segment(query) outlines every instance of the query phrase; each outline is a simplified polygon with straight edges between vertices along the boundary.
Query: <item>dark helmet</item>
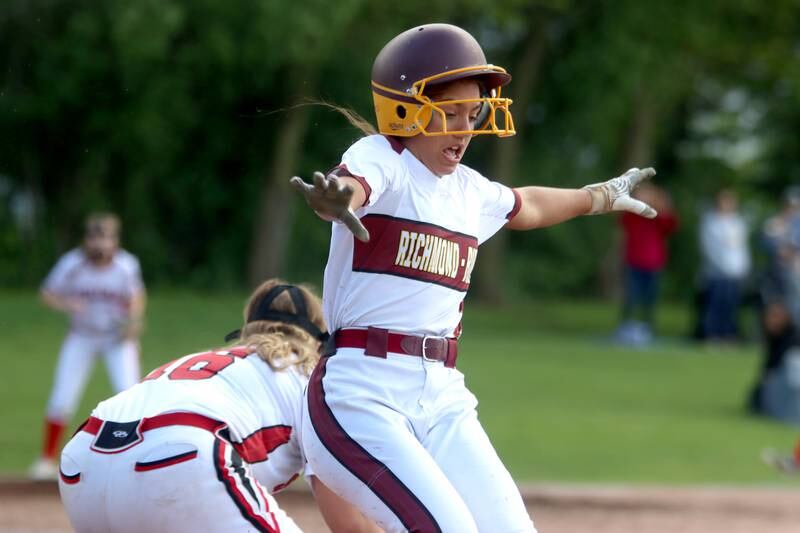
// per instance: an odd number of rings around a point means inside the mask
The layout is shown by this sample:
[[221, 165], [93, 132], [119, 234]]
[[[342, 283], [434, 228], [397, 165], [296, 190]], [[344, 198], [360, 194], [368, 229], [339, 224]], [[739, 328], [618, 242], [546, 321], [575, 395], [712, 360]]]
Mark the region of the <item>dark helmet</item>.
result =
[[[503, 68], [488, 64], [479, 43], [467, 32], [459, 27], [447, 24], [430, 24], [413, 28], [402, 33], [386, 44], [375, 59], [372, 70], [372, 89], [379, 131], [386, 135], [404, 136], [463, 133], [478, 134], [485, 133], [506, 136], [515, 134], [513, 121], [508, 108], [512, 100], [500, 97], [501, 87], [509, 83], [511, 77]], [[425, 93], [426, 87], [455, 81], [467, 78], [476, 79], [481, 85], [481, 98], [468, 100], [482, 103], [484, 107], [482, 117], [473, 130], [456, 132], [448, 131], [433, 133], [425, 131], [433, 112], [439, 112], [444, 119], [444, 113]], [[497, 125], [498, 110], [503, 117], [503, 125]]]

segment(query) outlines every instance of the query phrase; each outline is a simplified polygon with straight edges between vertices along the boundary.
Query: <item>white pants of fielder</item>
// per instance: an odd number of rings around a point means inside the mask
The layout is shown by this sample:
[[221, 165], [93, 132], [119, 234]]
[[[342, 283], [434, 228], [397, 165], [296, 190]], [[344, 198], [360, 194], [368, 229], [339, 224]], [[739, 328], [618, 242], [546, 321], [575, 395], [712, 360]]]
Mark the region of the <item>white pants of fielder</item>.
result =
[[87, 381], [91, 373], [98, 354], [102, 354], [114, 393], [120, 392], [136, 384], [140, 379], [140, 368], [138, 342], [130, 340], [121, 340], [114, 337], [83, 334], [76, 332], [69, 332], [61, 347], [55, 372], [53, 386], [47, 407], [47, 418], [51, 420], [66, 421], [70, 419], [76, 410]]
[[311, 377], [303, 417], [303, 443], [308, 462], [315, 475], [336, 493], [348, 500], [388, 532], [501, 533], [536, 532], [517, 487], [496, 453], [477, 418], [475, 397], [465, 388], [463, 375], [457, 370], [417, 357], [389, 353], [385, 359], [365, 355], [362, 349], [340, 348], [335, 355], [322, 359]]
[[91, 449], [95, 436], [80, 430], [62, 451], [59, 484], [61, 498], [73, 528], [79, 533], [108, 532], [119, 533], [190, 532], [207, 531], [289, 533], [299, 533], [300, 529], [280, 508], [268, 491], [253, 478], [250, 467], [225, 440], [204, 429], [182, 426], [169, 426], [145, 432], [141, 443], [118, 453], [100, 452]]

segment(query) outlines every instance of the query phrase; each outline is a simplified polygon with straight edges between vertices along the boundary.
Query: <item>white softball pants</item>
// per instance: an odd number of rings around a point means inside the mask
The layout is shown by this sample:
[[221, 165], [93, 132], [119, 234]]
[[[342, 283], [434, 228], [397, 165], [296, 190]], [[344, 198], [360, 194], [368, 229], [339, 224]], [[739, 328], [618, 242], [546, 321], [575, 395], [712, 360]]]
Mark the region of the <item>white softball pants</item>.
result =
[[514, 481], [497, 455], [477, 418], [475, 397], [464, 387], [464, 377], [458, 370], [417, 357], [389, 353], [387, 359], [365, 356], [362, 349], [340, 348], [335, 355], [322, 359], [311, 377], [304, 406], [302, 440], [309, 465], [320, 480], [342, 497], [348, 500], [388, 532], [503, 533], [521, 532], [536, 533]]
[[63, 342], [56, 367], [53, 386], [47, 407], [47, 417], [52, 420], [67, 421], [71, 418], [77, 408], [82, 393], [90, 376], [98, 354], [102, 353], [114, 393], [120, 392], [136, 384], [140, 379], [140, 367], [138, 342], [130, 340], [122, 340], [112, 337], [87, 335], [70, 331]]
[[203, 429], [183, 426], [169, 426], [145, 432], [141, 443], [119, 453], [102, 453], [89, 449], [96, 437], [80, 430], [65, 447], [61, 456], [59, 491], [72, 527], [79, 533], [230, 532], [300, 533], [300, 529], [278, 506], [277, 502], [253, 476], [250, 468], [226, 441]]

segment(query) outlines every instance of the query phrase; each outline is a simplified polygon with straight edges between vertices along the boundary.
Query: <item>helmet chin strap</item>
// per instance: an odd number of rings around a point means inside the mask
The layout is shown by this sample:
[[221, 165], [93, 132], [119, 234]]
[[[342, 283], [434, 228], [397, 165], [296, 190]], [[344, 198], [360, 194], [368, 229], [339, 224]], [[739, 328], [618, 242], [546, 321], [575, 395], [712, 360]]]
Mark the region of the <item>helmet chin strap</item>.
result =
[[[304, 297], [300, 289], [292, 285], [277, 285], [264, 295], [251, 310], [246, 322], [265, 321], [278, 321], [297, 326], [304, 330], [321, 342], [325, 342], [329, 337], [328, 332], [323, 332], [309, 319]], [[272, 302], [284, 291], [288, 291], [296, 310], [295, 314], [271, 309]], [[240, 337], [242, 329], [238, 329], [229, 333], [225, 337], [225, 342], [230, 342]]]

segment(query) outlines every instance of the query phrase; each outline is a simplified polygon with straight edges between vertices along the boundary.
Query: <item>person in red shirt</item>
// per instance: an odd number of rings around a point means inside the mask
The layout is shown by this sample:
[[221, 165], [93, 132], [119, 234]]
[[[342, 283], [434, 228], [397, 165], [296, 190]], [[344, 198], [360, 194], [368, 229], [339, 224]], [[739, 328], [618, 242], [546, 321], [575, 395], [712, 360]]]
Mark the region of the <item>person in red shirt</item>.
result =
[[638, 199], [651, 204], [658, 212], [658, 216], [652, 220], [630, 213], [624, 213], [619, 219], [624, 235], [624, 296], [622, 312], [622, 322], [616, 334], [617, 340], [625, 344], [642, 345], [649, 343], [652, 338], [655, 302], [657, 298], [658, 278], [668, 259], [667, 239], [678, 228], [678, 219], [672, 207], [669, 195], [663, 190], [653, 184], [646, 184], [639, 188], [636, 195]]

